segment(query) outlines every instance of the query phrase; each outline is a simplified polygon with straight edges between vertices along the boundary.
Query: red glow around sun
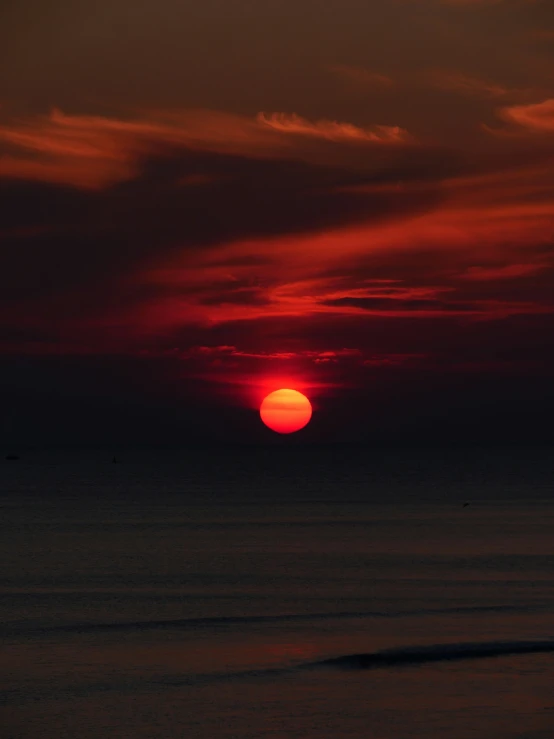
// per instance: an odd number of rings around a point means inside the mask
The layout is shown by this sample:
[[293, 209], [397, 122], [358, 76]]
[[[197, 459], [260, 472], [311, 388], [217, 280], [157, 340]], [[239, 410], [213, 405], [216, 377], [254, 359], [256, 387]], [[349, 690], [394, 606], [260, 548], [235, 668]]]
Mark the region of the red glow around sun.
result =
[[286, 434], [300, 430], [308, 424], [312, 415], [312, 407], [307, 397], [298, 391], [286, 388], [282, 388], [267, 395], [260, 406], [260, 415], [264, 424], [277, 433]]

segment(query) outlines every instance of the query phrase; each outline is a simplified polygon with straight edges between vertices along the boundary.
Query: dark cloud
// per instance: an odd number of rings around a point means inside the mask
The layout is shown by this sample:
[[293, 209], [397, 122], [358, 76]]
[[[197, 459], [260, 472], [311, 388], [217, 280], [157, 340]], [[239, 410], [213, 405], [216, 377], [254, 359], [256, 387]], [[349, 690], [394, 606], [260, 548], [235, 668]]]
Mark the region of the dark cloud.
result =
[[[513, 278], [481, 281], [457, 280], [460, 291], [470, 300], [500, 300], [526, 303], [530, 301], [539, 306], [554, 308], [553, 288], [554, 276], [554, 266], [546, 264], [546, 260], [541, 260], [544, 266], [533, 273]], [[531, 256], [533, 252], [532, 247], [528, 247], [527, 251]]]
[[226, 304], [249, 305], [265, 305], [270, 302], [264, 292], [259, 288], [238, 288], [234, 289], [224, 289], [220, 291], [215, 291], [210, 295], [205, 295], [199, 298], [199, 302], [203, 305], [219, 305]]
[[233, 346], [249, 352], [289, 352], [303, 351], [308, 347], [314, 351], [340, 350], [346, 347], [358, 349], [361, 356], [370, 357], [378, 355], [422, 355], [426, 357], [426, 366], [439, 365], [444, 369], [468, 363], [482, 364], [484, 368], [520, 358], [522, 368], [529, 358], [539, 374], [553, 371], [554, 362], [554, 313], [534, 315], [514, 315], [506, 317], [474, 320], [466, 315], [451, 314], [447, 320], [438, 314], [419, 316], [415, 313], [398, 317], [356, 314], [313, 314], [301, 318], [281, 316], [263, 317], [253, 321], [235, 321], [204, 328], [179, 328], [159, 341], [158, 350], [165, 346], [185, 347], [190, 345]]
[[[314, 231], [356, 222], [375, 222], [423, 211], [436, 204], [440, 197], [437, 189], [423, 188], [421, 192], [375, 192], [370, 194], [346, 188], [364, 183], [364, 176], [357, 172], [292, 161], [255, 159], [221, 154], [178, 151], [145, 160], [138, 177], [102, 191], [84, 191], [48, 184], [3, 182], [0, 204], [0, 222], [3, 227], [0, 278], [3, 298], [35, 298], [85, 286], [103, 284], [109, 289], [117, 278], [144, 264], [160, 262], [171, 254], [239, 239]], [[183, 184], [186, 178], [202, 174], [202, 183]]]
[[325, 269], [324, 275], [337, 281], [337, 284], [345, 289], [356, 287], [364, 287], [368, 281], [392, 280], [406, 286], [432, 287], [449, 285], [457, 269], [462, 270], [472, 257], [465, 252], [452, 248], [441, 250], [431, 248], [425, 243], [415, 248], [407, 248], [401, 251], [391, 250], [382, 250], [352, 255], [347, 262]]

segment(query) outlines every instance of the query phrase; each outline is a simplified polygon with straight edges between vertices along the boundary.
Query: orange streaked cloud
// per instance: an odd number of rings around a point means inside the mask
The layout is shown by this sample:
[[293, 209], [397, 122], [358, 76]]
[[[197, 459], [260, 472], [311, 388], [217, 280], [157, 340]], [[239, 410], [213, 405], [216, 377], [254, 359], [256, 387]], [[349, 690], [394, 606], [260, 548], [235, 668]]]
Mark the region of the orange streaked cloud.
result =
[[506, 121], [524, 129], [532, 133], [550, 133], [554, 132], [554, 98], [550, 98], [539, 103], [535, 103], [526, 105], [517, 105], [503, 108], [500, 112], [500, 116]]
[[[294, 114], [277, 113], [269, 114], [260, 113], [253, 118], [212, 111], [159, 112], [141, 118], [125, 119], [65, 114], [54, 108], [48, 115], [6, 122], [0, 125], [0, 146], [4, 144], [5, 152], [0, 158], [0, 178], [35, 179], [40, 181], [64, 183], [87, 188], [103, 188], [137, 175], [141, 159], [174, 147], [185, 147], [197, 150], [262, 157], [291, 157], [324, 163], [329, 156], [325, 150], [305, 152], [295, 139], [299, 136], [319, 139], [334, 145], [351, 142], [375, 145], [400, 145], [412, 142], [408, 133], [399, 127], [378, 125], [368, 128], [325, 120], [311, 122]], [[189, 180], [190, 185], [200, 180]]]
[[275, 113], [268, 115], [261, 113], [256, 117], [259, 123], [281, 133], [296, 134], [326, 139], [333, 141], [357, 141], [387, 144], [403, 142], [410, 140], [408, 132], [397, 126], [388, 126], [380, 125], [369, 128], [362, 128], [348, 123], [326, 120], [321, 120], [314, 122], [309, 121], [295, 114]]

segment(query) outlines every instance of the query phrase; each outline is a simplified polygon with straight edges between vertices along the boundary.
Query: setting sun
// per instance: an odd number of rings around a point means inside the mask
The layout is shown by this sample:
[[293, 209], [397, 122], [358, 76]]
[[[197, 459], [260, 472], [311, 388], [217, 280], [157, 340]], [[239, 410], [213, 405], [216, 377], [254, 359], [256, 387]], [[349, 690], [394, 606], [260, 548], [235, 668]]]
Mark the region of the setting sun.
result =
[[284, 388], [273, 392], [265, 397], [260, 407], [260, 415], [264, 424], [277, 433], [286, 434], [298, 431], [308, 424], [312, 415], [312, 407], [307, 397], [296, 390]]

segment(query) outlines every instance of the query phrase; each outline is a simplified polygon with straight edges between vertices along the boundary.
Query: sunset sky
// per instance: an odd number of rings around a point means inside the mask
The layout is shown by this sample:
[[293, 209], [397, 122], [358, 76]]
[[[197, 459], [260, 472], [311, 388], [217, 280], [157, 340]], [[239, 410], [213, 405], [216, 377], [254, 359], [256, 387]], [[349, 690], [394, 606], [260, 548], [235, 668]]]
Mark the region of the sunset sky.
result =
[[311, 442], [447, 439], [541, 441], [554, 437], [554, 3], [550, 0], [35, 0], [7, 0], [0, 8], [0, 339], [3, 395], [0, 434], [3, 445], [58, 443], [175, 443], [198, 440], [265, 442], [273, 438], [255, 413], [263, 397], [281, 386], [303, 391], [313, 403], [314, 419], [293, 441]]

